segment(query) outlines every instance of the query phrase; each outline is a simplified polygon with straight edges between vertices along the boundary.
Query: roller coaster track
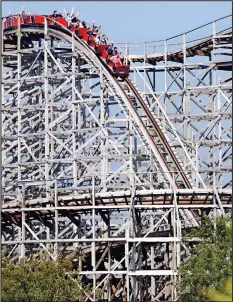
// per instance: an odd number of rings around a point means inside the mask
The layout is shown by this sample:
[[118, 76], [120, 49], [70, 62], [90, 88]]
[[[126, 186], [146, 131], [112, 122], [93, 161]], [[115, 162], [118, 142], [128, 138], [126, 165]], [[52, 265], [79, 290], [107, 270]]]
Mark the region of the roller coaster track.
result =
[[[165, 135], [164, 132], [166, 131], [162, 130], [161, 124], [159, 125], [160, 122], [157, 120], [156, 122], [156, 118], [153, 112], [147, 105], [140, 94], [140, 93], [137, 89], [129, 79], [125, 79], [126, 82], [137, 99], [140, 103], [145, 112], [147, 117], [152, 124], [158, 135], [161, 139], [163, 142], [165, 148], [175, 163], [175, 165], [177, 169], [177, 171], [181, 171], [182, 177], [185, 184], [185, 187], [189, 188], [193, 187], [191, 185], [191, 180], [185, 172], [184, 168], [179, 158], [177, 158], [177, 157], [169, 144], [168, 139]], [[167, 169], [169, 170], [169, 168], [167, 165]]]
[[[167, 276], [175, 276], [177, 267], [163, 266], [166, 260], [160, 260], [158, 265], [153, 264], [154, 259], [160, 259], [168, 248], [167, 243], [175, 246], [180, 244], [180, 230], [199, 225], [200, 220], [196, 218], [204, 208], [222, 210], [229, 207], [231, 202], [231, 190], [218, 190], [217, 193], [211, 189], [195, 188], [190, 176], [170, 140], [161, 122], [149, 105], [147, 100], [139, 90], [134, 82], [129, 79], [115, 78], [111, 70], [107, 65], [88, 44], [63, 27], [58, 28], [54, 26], [31, 26], [22, 25], [19, 32], [25, 40], [32, 38], [38, 40], [42, 39], [46, 41], [52, 38], [72, 45], [72, 57], [78, 57], [88, 65], [94, 65], [98, 71], [103, 74], [105, 85], [112, 95], [117, 95], [120, 101], [121, 108], [125, 115], [131, 116], [134, 129], [149, 152], [153, 153], [153, 159], [156, 163], [157, 170], [162, 172], [163, 189], [150, 190], [142, 188], [135, 190], [131, 187], [121, 190], [85, 192], [78, 194], [72, 194], [64, 192], [56, 197], [48, 194], [28, 199], [26, 204], [20, 204], [17, 199], [2, 204], [2, 224], [6, 231], [6, 238], [11, 233], [10, 229], [11, 225], [26, 227], [31, 232], [26, 222], [36, 220], [35, 228], [39, 235], [34, 231], [29, 239], [22, 238], [18, 240], [5, 240], [8, 244], [21, 245], [31, 244], [65, 244], [64, 249], [71, 244], [80, 244], [79, 247], [88, 259], [88, 269], [84, 270], [79, 274], [93, 274], [93, 285], [94, 289], [111, 287], [110, 282], [106, 285], [110, 275], [120, 282], [114, 286], [118, 287], [125, 274], [128, 279], [128, 301], [137, 300], [140, 285], [134, 288], [137, 276], [157, 276], [159, 284], [162, 277], [166, 290], [169, 286]], [[4, 62], [6, 67], [14, 67], [12, 71], [5, 73], [3, 81], [6, 81], [7, 93], [15, 92], [13, 84], [17, 86], [18, 65], [17, 56], [19, 51], [17, 43], [18, 28], [4, 31]], [[73, 223], [81, 234], [77, 239], [69, 226], [63, 229], [60, 237], [46, 239], [40, 236], [41, 229], [36, 223], [41, 222], [48, 228], [53, 229], [51, 221], [55, 212], [57, 226], [58, 224], [58, 210], [62, 218], [66, 217]], [[211, 36], [187, 48], [185, 56], [205, 55], [209, 53], [213, 47]], [[124, 211], [128, 211], [126, 222], [122, 222], [119, 228], [115, 227], [111, 229], [110, 216], [115, 210], [122, 220]], [[167, 60], [178, 62], [182, 63], [183, 50], [167, 53]], [[3, 105], [3, 112], [12, 112], [11, 121], [16, 117], [18, 110], [14, 109], [11, 103], [15, 95]], [[164, 60], [164, 55], [155, 54], [147, 56], [146, 62], [154, 65], [158, 62]], [[154, 290], [153, 296], [164, 297], [163, 289], [158, 285], [157, 291], [151, 280], [151, 297]], [[231, 30], [226, 30], [219, 33], [219, 43], [224, 40], [228, 41]], [[26, 78], [31, 64], [24, 64], [21, 69], [21, 76]], [[144, 62], [145, 58], [141, 56], [128, 55], [131, 62]], [[151, 271], [143, 270], [148, 268], [147, 260], [141, 255], [146, 252], [151, 262]], [[78, 101], [85, 103], [85, 97], [75, 88]], [[57, 99], [62, 98], [63, 93], [61, 87], [54, 93]], [[98, 260], [95, 270], [90, 268], [91, 258]], [[51, 67], [51, 60], [50, 65], [41, 67], [41, 74], [46, 77], [46, 70]], [[133, 272], [129, 271], [130, 256], [134, 262]], [[77, 219], [83, 215], [85, 222], [84, 228]], [[20, 53], [27, 55], [28, 48], [24, 46]], [[29, 151], [34, 147], [39, 151], [40, 145], [35, 142]], [[57, 64], [63, 77], [67, 77], [63, 69]], [[155, 212], [156, 219], [151, 221], [152, 227], [148, 222]], [[157, 250], [157, 254], [153, 256], [154, 251], [150, 250], [154, 244]], [[8, 149], [17, 147], [18, 141], [16, 140]], [[50, 169], [54, 171], [59, 164], [55, 162]], [[31, 179], [39, 183], [40, 179], [36, 179], [32, 171]], [[10, 175], [16, 180], [18, 176], [17, 171]], [[100, 219], [93, 222], [93, 212]], [[31, 116], [33, 121], [38, 120], [39, 115]], [[10, 140], [18, 139], [17, 134], [13, 134]], [[114, 287], [111, 294], [117, 296], [117, 291]], [[116, 261], [112, 265], [111, 258], [111, 252]], [[3, 168], [7, 168], [11, 165], [6, 161]], [[121, 266], [126, 257], [129, 263]], [[58, 148], [58, 159], [63, 150]], [[108, 256], [108, 269], [104, 268]], [[145, 295], [142, 301], [150, 301]], [[171, 172], [171, 162], [175, 169]], [[127, 85], [127, 92], [122, 83]], [[10, 138], [8, 133], [3, 138]], [[63, 119], [62, 112], [58, 118]], [[87, 170], [89, 162], [82, 173]], [[98, 145], [95, 152], [100, 151]], [[73, 93], [68, 88], [67, 93]], [[179, 214], [182, 218], [182, 227]], [[151, 128], [155, 134], [150, 133]], [[12, 78], [12, 83], [7, 84]], [[129, 235], [129, 230], [134, 233]], [[101, 235], [96, 235], [97, 230]], [[134, 280], [131, 284], [130, 277]], [[49, 51], [46, 44], [45, 49]], [[123, 251], [128, 248], [127, 253]]]
[[[156, 145], [148, 131], [146, 127], [136, 110], [120, 85], [115, 79], [110, 71], [102, 61], [96, 55], [93, 51], [87, 44], [77, 37], [75, 37], [75, 42], [84, 47], [87, 52], [89, 58], [96, 64], [101, 64], [101, 68], [104, 70], [104, 74], [111, 83], [117, 92], [121, 96], [131, 113], [134, 117], [137, 124], [141, 129], [147, 141], [151, 147], [162, 168], [165, 173], [165, 179], [166, 177], [171, 184], [173, 182], [172, 177], [170, 177], [168, 172], [169, 168], [165, 160], [161, 155]], [[169, 144], [159, 121], [156, 121], [155, 115], [153, 113], [148, 107], [142, 98], [136, 87], [134, 86], [132, 82], [127, 79], [126, 81], [130, 89], [136, 97], [138, 101], [145, 113], [149, 120], [153, 126], [165, 149], [169, 154], [174, 162], [176, 169], [181, 175], [184, 182], [183, 187], [188, 188], [192, 187], [190, 178], [185, 171], [182, 165], [181, 161], [174, 152], [172, 148]], [[70, 36], [58, 30], [48, 29], [54, 37], [59, 38], [59, 37], [67, 41], [72, 41], [72, 33], [70, 33]], [[24, 25], [22, 29], [23, 32], [29, 32], [29, 37], [33, 31], [33, 27], [31, 26], [28, 28]], [[34, 33], [41, 33], [44, 31], [42, 30], [35, 29]], [[7, 31], [8, 36], [11, 32]]]
[[[186, 48], [186, 58], [196, 56], [208, 56], [213, 49], [213, 36], [211, 36], [205, 39], [201, 39], [198, 43], [194, 43]], [[217, 43], [215, 43], [219, 46], [223, 43], [231, 43], [232, 35], [232, 28], [216, 33]], [[184, 51], [182, 50], [175, 50], [177, 51], [168, 52], [166, 56], [167, 57], [167, 61], [183, 63]], [[146, 62], [152, 65], [156, 65], [156, 63], [160, 62], [165, 60], [165, 54], [154, 53], [146, 55]], [[129, 55], [129, 58], [134, 62], [144, 62], [145, 58], [144, 55]], [[223, 65], [222, 69], [228, 70], [232, 70], [231, 69], [230, 65], [225, 67], [224, 68], [224, 64], [221, 65]], [[231, 46], [229, 45], [229, 49], [231, 49]], [[227, 46], [223, 48], [228, 49]]]

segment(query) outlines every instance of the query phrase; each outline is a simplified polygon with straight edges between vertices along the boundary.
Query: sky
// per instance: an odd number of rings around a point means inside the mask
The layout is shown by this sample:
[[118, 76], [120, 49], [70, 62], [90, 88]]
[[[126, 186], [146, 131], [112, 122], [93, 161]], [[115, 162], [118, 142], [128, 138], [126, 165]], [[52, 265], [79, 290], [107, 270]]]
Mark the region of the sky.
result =
[[232, 5], [231, 1], [223, 1], [213, 2], [215, 1], [183, 2], [173, 1], [169, 2], [163, 1], [158, 2], [136, 1], [125, 1], [121, 2], [113, 1], [106, 2], [102, 1], [23, 1], [4, 1], [2, 4], [2, 16], [6, 16], [10, 10], [19, 12], [24, 5], [27, 11], [35, 10], [38, 14], [51, 14], [54, 10], [63, 11], [64, 8], [68, 13], [74, 7], [75, 12], [80, 10], [80, 19], [92, 23], [93, 19], [98, 25], [103, 23], [102, 30], [116, 42], [138, 42], [165, 39], [192, 29], [232, 13]]

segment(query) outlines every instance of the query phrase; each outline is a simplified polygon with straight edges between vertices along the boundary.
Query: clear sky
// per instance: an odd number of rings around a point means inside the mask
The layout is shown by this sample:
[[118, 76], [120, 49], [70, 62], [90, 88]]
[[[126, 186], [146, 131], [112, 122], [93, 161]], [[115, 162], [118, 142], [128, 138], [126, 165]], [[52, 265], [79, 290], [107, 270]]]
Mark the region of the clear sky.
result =
[[94, 19], [97, 25], [103, 23], [102, 30], [111, 37], [114, 41], [119, 42], [147, 41], [163, 39], [176, 35], [194, 28], [218, 18], [231, 14], [232, 10], [232, 5], [231, 1], [205, 2], [206, 1], [192, 2], [183, 2], [175, 1], [169, 2], [163, 1], [157, 2], [137, 1], [139, 2], [129, 1], [122, 2], [112, 1], [107, 2], [95, 1], [20, 1], [6, 1], [2, 3], [2, 13], [5, 17], [10, 10], [19, 12], [24, 5], [28, 11], [34, 10], [38, 13], [45, 14], [51, 14], [54, 10], [63, 11], [64, 7], [68, 13], [73, 6], [75, 11], [80, 10], [80, 19], [91, 23]]

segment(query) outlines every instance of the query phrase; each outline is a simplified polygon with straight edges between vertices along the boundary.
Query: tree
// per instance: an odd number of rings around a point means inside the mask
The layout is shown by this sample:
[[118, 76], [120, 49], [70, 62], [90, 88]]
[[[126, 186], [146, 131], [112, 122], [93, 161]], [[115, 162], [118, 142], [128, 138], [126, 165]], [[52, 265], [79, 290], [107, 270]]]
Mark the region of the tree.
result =
[[181, 281], [179, 290], [180, 292], [180, 302], [193, 302], [208, 301], [209, 299], [205, 289], [209, 288], [217, 290], [221, 290], [223, 287], [226, 280], [232, 275], [232, 265], [231, 261], [232, 257], [232, 223], [229, 219], [222, 217], [216, 220], [216, 230], [213, 223], [207, 216], [205, 216], [201, 227], [193, 230], [185, 235], [184, 240], [192, 238], [195, 242], [190, 242], [190, 246], [188, 247], [189, 257], [181, 265], [179, 273], [180, 273]]
[[73, 268], [72, 256], [65, 257], [56, 261], [52, 260], [47, 260], [47, 255], [44, 253], [39, 253], [31, 259], [27, 258], [22, 259], [17, 263], [13, 263], [10, 258], [5, 255], [2, 256], [2, 302], [12, 302], [25, 301], [23, 302], [66, 301], [69, 299], [72, 301], [80, 301], [83, 291], [81, 287], [81, 281], [77, 274], [77, 270]]
[[228, 278], [223, 289], [220, 290], [222, 291], [219, 291], [213, 288], [208, 288], [204, 291], [207, 298], [212, 301], [232, 301], [232, 278]]

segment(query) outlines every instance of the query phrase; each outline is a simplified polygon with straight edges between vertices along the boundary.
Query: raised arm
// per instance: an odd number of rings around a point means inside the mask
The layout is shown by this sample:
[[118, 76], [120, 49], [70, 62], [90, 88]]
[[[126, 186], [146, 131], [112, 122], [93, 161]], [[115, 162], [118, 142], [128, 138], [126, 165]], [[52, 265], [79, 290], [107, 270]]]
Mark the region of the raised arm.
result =
[[22, 13], [25, 9], [27, 7], [23, 6], [20, 12], [21, 15]]
[[78, 17], [80, 12], [80, 11], [79, 9], [75, 16], [76, 17]]

